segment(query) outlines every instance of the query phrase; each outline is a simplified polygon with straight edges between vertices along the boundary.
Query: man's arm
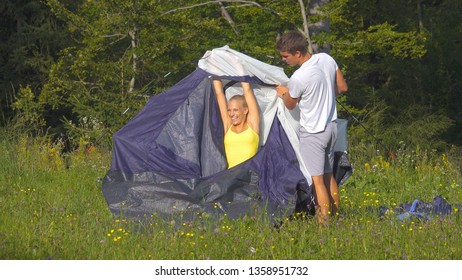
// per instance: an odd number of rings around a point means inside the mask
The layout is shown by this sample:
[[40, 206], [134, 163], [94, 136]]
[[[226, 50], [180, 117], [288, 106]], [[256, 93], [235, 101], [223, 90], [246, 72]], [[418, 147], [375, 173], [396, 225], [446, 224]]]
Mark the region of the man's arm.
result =
[[338, 96], [348, 91], [348, 86], [345, 79], [344, 78], [343, 74], [340, 69], [337, 69], [336, 72], [336, 96]]
[[290, 110], [294, 109], [299, 100], [299, 98], [297, 98], [295, 99], [290, 96], [288, 87], [280, 85], [281, 86], [277, 86], [276, 89], [278, 95], [283, 101], [285, 106]]

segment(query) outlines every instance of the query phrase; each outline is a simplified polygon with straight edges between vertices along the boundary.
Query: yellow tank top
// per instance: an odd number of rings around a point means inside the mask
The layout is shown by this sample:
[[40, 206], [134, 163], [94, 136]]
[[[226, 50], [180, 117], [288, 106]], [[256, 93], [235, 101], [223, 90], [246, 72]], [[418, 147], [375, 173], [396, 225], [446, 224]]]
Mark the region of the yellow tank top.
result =
[[259, 135], [248, 126], [246, 130], [238, 134], [232, 131], [230, 127], [224, 137], [224, 143], [225, 151], [228, 163], [228, 168], [233, 167], [243, 162], [252, 157], [257, 153], [259, 142]]

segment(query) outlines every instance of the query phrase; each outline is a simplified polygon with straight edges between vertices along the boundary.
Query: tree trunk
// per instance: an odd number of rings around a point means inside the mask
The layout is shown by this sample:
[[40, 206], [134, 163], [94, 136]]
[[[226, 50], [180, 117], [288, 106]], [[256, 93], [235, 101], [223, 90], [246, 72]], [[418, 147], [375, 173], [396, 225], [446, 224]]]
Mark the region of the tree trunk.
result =
[[137, 35], [138, 37], [138, 28], [136, 27], [128, 33], [131, 38], [132, 58], [132, 77], [129, 83], [128, 93], [129, 91], [129, 93], [133, 92], [135, 88], [136, 74], [138, 67], [138, 59], [136, 54], [136, 50], [138, 45]]
[[[298, 0], [302, 17], [303, 23], [303, 33], [307, 39], [308, 45], [308, 49], [309, 53], [313, 54], [313, 44], [310, 35], [308, 23], [308, 19], [306, 13], [306, 9], [303, 0]], [[307, 1], [308, 7], [310, 3], [310, 0]]]
[[[329, 46], [320, 46], [313, 42], [311, 38], [316, 35], [323, 31], [329, 31], [329, 22], [326, 20], [322, 20], [318, 22], [309, 24], [308, 21], [308, 17], [312, 15], [316, 15], [320, 14], [319, 7], [329, 2], [329, 0], [307, 0], [306, 6], [302, 0], [298, 0], [302, 16], [303, 24], [303, 31], [299, 30], [306, 36], [308, 43], [308, 48], [310, 53], [317, 53], [321, 51], [325, 52], [329, 52], [330, 48]], [[307, 16], [307, 7], [309, 12]]]
[[230, 25], [235, 33], [235, 34], [239, 36], [240, 34], [237, 28], [235, 23], [227, 11], [225, 5], [224, 6], [223, 2], [219, 2], [220, 7], [221, 11], [221, 12], [223, 16], [227, 21]]
[[423, 32], [423, 27], [424, 29], [423, 23], [422, 8], [422, 4], [423, 0], [418, 0], [417, 3], [418, 22], [419, 26], [419, 31], [422, 32]]

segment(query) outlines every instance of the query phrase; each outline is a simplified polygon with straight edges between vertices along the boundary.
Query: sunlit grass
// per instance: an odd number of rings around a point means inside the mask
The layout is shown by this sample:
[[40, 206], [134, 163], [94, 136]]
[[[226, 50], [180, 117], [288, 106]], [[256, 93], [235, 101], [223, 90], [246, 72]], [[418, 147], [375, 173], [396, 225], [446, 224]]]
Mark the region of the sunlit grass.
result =
[[453, 205], [462, 202], [461, 179], [456, 167], [452, 162], [453, 155], [433, 152], [402, 152], [396, 161], [378, 156], [366, 159], [353, 158], [354, 174], [340, 189], [341, 204], [340, 213], [329, 221], [329, 226], [319, 226], [313, 217], [301, 213], [287, 219], [277, 228], [265, 217], [244, 217], [234, 220], [225, 217], [213, 218], [204, 214], [191, 221], [163, 219], [154, 213], [142, 221], [135, 221], [122, 217], [114, 217], [110, 212], [102, 195], [100, 178], [104, 176], [110, 165], [110, 152], [78, 150], [71, 154], [63, 155], [61, 146], [42, 139], [33, 140], [25, 137], [12, 141], [4, 137], [0, 142], [0, 206], [0, 259], [245, 259], [458, 259], [462, 258], [460, 242], [462, 227], [458, 208], [453, 209], [453, 214], [445, 217], [434, 217], [430, 220], [418, 219], [399, 220], [395, 211], [400, 203], [411, 203], [415, 198], [431, 203], [436, 195], [440, 195]]

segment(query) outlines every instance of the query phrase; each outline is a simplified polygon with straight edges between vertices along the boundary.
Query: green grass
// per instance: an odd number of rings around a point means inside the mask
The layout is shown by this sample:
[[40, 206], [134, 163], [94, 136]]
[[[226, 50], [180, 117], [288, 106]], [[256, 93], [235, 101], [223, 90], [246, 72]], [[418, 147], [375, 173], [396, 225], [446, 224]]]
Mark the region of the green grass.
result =
[[460, 240], [462, 232], [461, 218], [457, 211], [446, 217], [437, 217], [429, 221], [416, 219], [400, 221], [394, 213], [380, 217], [377, 212], [369, 210], [384, 206], [393, 210], [399, 203], [410, 203], [416, 198], [430, 203], [436, 195], [440, 195], [453, 204], [462, 203], [461, 179], [455, 155], [432, 152], [400, 151], [397, 161], [390, 162], [378, 156], [364, 160], [357, 156], [351, 158], [355, 168], [354, 174], [340, 190], [341, 200], [341, 214], [331, 220], [328, 227], [319, 226], [313, 218], [300, 215], [296, 219], [286, 220], [280, 229], [276, 229], [263, 217], [248, 217], [239, 220], [203, 218], [188, 222], [164, 220], [154, 215], [142, 223], [112, 216], [102, 195], [100, 179], [104, 176], [110, 165], [110, 152], [93, 150], [89, 153], [81, 150], [65, 156], [59, 155], [62, 147], [42, 139], [21, 138], [13, 140], [0, 132], [0, 259], [112, 259], [183, 259], [194, 260], [217, 259], [259, 260], [264, 259], [313, 259], [322, 260], [429, 259], [433, 260], [462, 259]]

